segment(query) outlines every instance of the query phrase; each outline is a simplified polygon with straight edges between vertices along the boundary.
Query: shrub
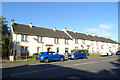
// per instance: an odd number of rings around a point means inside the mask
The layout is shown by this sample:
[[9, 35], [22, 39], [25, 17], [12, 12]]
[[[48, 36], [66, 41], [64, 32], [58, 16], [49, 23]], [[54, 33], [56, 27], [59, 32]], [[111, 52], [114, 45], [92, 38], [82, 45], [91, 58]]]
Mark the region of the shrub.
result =
[[75, 52], [76, 51], [85, 51], [88, 57], [89, 55], [89, 50], [85, 49], [74, 49], [70, 51], [72, 52], [71, 53]]
[[34, 59], [37, 59], [37, 56], [40, 54], [38, 53], [34, 53], [33, 56]]
[[39, 53], [34, 53], [33, 56], [35, 55], [39, 55]]

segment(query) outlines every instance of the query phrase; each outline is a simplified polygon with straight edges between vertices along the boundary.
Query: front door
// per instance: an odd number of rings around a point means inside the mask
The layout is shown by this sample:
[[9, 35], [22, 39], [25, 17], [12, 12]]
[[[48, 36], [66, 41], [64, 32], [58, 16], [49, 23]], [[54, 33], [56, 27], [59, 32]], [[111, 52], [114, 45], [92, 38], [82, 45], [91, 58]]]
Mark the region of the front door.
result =
[[47, 51], [50, 51], [51, 49], [52, 48], [47, 48]]

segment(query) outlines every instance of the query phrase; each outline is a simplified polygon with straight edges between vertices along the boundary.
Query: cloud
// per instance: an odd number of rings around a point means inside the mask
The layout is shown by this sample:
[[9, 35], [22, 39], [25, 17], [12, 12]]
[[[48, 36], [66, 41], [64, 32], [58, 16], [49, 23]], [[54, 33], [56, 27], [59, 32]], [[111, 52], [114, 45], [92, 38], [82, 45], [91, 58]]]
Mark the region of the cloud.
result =
[[100, 24], [99, 27], [100, 29], [107, 30], [111, 28], [111, 25], [105, 24]]
[[112, 24], [100, 24], [100, 26], [99, 24], [97, 28], [86, 28], [86, 31], [89, 33], [95, 33], [93, 34], [98, 35], [104, 37], [109, 37], [109, 38], [113, 35], [108, 31], [112, 28]]

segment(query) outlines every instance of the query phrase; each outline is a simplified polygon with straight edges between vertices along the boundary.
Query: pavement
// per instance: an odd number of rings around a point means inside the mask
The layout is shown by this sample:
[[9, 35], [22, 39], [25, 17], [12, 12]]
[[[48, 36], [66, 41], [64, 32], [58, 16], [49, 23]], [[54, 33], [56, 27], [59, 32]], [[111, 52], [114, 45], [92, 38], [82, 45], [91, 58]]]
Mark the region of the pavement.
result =
[[20, 63], [4, 63], [3, 65], [2, 72], [3, 74], [2, 79], [20, 79], [40, 79], [38, 80], [43, 79], [59, 79], [76, 80], [83, 79], [100, 78], [105, 78], [110, 79], [108, 78], [120, 79], [120, 65], [118, 61], [118, 56], [114, 55], [113, 56], [99, 57], [101, 56], [90, 57], [87, 59], [70, 60], [62, 62], [58, 61], [56, 61], [48, 63], [41, 63], [38, 61], [18, 62]]
[[[0, 63], [1, 64], [0, 68], [4, 68], [11, 67], [19, 66], [32, 64], [43, 64], [45, 63], [40, 63], [40, 61], [38, 60], [28, 61], [16, 62], [12, 61], [14, 62], [7, 61], [9, 60], [5, 61], [2, 62], [2, 59]], [[66, 56], [65, 60], [69, 59], [67, 58]]]
[[[11, 67], [19, 66], [32, 64], [43, 64], [45, 63], [40, 63], [40, 61], [39, 60], [29, 61], [17, 62], [11, 62], [7, 60], [2, 62], [2, 59], [0, 63], [1, 64], [0, 68], [4, 68]], [[100, 57], [98, 56], [89, 56], [89, 58]], [[66, 56], [65, 60], [67, 61], [68, 59]], [[55, 62], [57, 62], [56, 60]]]

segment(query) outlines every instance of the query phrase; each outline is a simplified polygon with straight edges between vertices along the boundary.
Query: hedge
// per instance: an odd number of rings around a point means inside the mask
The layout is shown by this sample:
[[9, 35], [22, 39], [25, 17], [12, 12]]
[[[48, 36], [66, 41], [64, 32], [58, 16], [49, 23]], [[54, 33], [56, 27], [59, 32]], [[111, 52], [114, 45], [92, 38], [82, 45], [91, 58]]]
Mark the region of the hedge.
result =
[[35, 53], [32, 55], [39, 55], [39, 53]]
[[71, 53], [75, 52], [76, 51], [85, 51], [88, 57], [89, 55], [89, 50], [85, 49], [74, 49], [70, 51], [72, 52]]
[[34, 53], [32, 57], [36, 60], [39, 54], [40, 53]]
[[39, 53], [35, 53], [31, 56], [34, 57], [39, 55]]

